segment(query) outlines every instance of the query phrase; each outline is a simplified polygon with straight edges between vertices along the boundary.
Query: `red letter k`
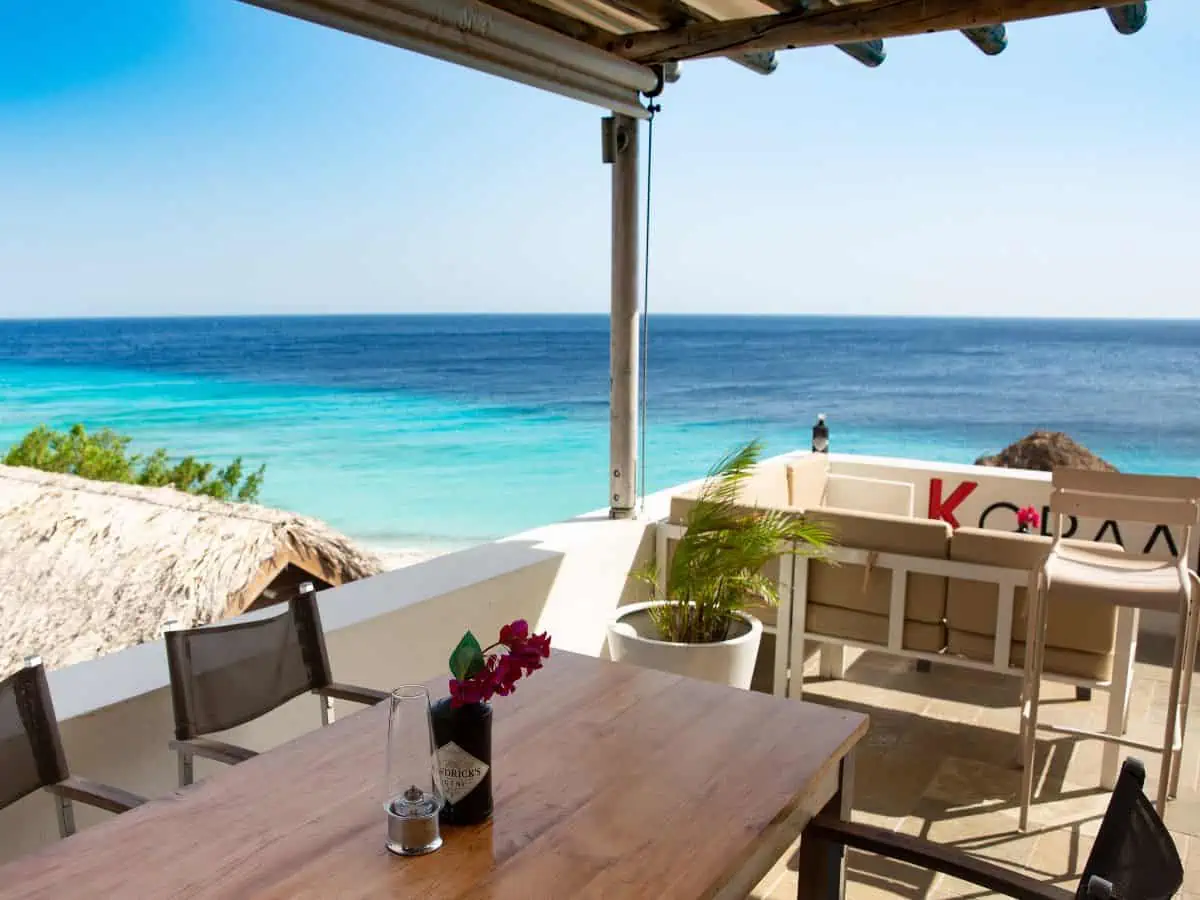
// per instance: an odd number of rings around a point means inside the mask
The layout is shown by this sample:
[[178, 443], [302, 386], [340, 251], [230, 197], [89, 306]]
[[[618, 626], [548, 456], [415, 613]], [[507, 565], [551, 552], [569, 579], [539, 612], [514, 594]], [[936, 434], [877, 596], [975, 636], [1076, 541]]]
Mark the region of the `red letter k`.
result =
[[948, 497], [942, 500], [942, 491], [943, 483], [941, 478], [932, 478], [930, 484], [928, 518], [947, 522], [954, 528], [961, 527], [953, 511], [977, 488], [978, 482], [966, 481], [959, 484]]

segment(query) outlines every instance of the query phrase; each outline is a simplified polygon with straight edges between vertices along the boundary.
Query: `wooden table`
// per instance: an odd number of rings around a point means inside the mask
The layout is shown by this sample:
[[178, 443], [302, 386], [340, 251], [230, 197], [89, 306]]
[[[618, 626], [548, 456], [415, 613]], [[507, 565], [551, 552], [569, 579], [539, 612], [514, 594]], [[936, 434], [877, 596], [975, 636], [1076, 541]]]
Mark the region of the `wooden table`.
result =
[[[865, 715], [747, 692], [559, 651], [513, 695], [494, 702], [494, 820], [483, 826], [444, 829], [445, 845], [435, 854], [405, 860], [386, 853], [382, 789], [387, 712], [386, 704], [356, 713], [230, 769], [0, 868], [0, 897], [224, 898], [651, 898], [744, 897], [823, 806], [849, 801], [852, 750], [868, 729]], [[817, 868], [827, 876], [838, 860], [824, 850]], [[445, 693], [444, 678], [429, 682], [434, 697]]]

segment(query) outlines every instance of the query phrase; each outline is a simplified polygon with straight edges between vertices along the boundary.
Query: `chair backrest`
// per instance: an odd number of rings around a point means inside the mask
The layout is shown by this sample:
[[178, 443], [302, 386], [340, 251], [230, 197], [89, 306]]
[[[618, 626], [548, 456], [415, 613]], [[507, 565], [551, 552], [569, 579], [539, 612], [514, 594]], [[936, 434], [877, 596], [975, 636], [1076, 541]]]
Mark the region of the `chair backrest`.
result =
[[1112, 884], [1114, 897], [1144, 900], [1167, 900], [1179, 890], [1183, 879], [1183, 866], [1171, 836], [1144, 792], [1145, 770], [1140, 761], [1130, 758], [1125, 761], [1083, 873], [1076, 898], [1086, 898], [1089, 881], [1095, 876]]
[[30, 793], [66, 779], [69, 775], [56, 721], [48, 685], [43, 666], [38, 662], [27, 666], [0, 682], [0, 808], [4, 808]]
[[1180, 553], [1183, 560], [1190, 559], [1192, 530], [1200, 523], [1200, 478], [1168, 476], [1138, 475], [1057, 468], [1053, 471], [1050, 510], [1056, 519], [1054, 530], [1056, 540], [1063, 535], [1062, 518], [1068, 515], [1106, 520], [1116, 520], [1166, 526], [1183, 526], [1187, 529], [1183, 542], [1189, 552]]
[[327, 687], [332, 680], [315, 594], [307, 584], [282, 614], [264, 619], [165, 632], [177, 737], [184, 740], [223, 730], [251, 721], [305, 692]]

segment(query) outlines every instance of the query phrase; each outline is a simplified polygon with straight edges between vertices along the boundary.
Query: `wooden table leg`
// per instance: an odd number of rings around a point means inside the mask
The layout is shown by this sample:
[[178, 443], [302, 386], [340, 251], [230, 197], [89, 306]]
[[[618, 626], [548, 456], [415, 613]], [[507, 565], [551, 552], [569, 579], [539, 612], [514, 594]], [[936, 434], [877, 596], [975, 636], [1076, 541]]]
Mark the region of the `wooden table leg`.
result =
[[[842, 900], [845, 896], [845, 848], [841, 845], [815, 839], [806, 834], [801, 837], [798, 859], [798, 900]], [[834, 814], [847, 822], [851, 819], [853, 804], [854, 770], [854, 750], [840, 762], [838, 789], [823, 811], [828, 814]]]

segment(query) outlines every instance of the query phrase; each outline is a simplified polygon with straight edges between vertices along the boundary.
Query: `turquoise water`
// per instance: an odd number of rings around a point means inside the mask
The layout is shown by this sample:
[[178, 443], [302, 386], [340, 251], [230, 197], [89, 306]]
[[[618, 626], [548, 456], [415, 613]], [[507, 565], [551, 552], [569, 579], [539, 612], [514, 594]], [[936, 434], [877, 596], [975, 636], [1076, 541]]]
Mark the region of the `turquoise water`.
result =
[[[11, 443], [36, 424], [108, 426], [134, 436], [137, 446], [223, 461], [238, 455], [269, 466], [261, 502], [318, 516], [366, 543], [391, 548], [449, 548], [488, 539], [607, 505], [607, 320], [601, 317], [348, 317], [344, 318], [200, 319], [0, 323], [0, 447]], [[669, 318], [652, 322], [647, 470], [651, 490], [697, 477], [723, 451], [752, 436], [764, 438], [773, 453], [806, 446], [816, 412], [830, 414], [835, 450], [967, 463], [1039, 427], [1063, 428], [1123, 469], [1200, 474], [1200, 419], [1194, 409], [1200, 379], [1198, 323], [998, 323], [926, 320]]]

